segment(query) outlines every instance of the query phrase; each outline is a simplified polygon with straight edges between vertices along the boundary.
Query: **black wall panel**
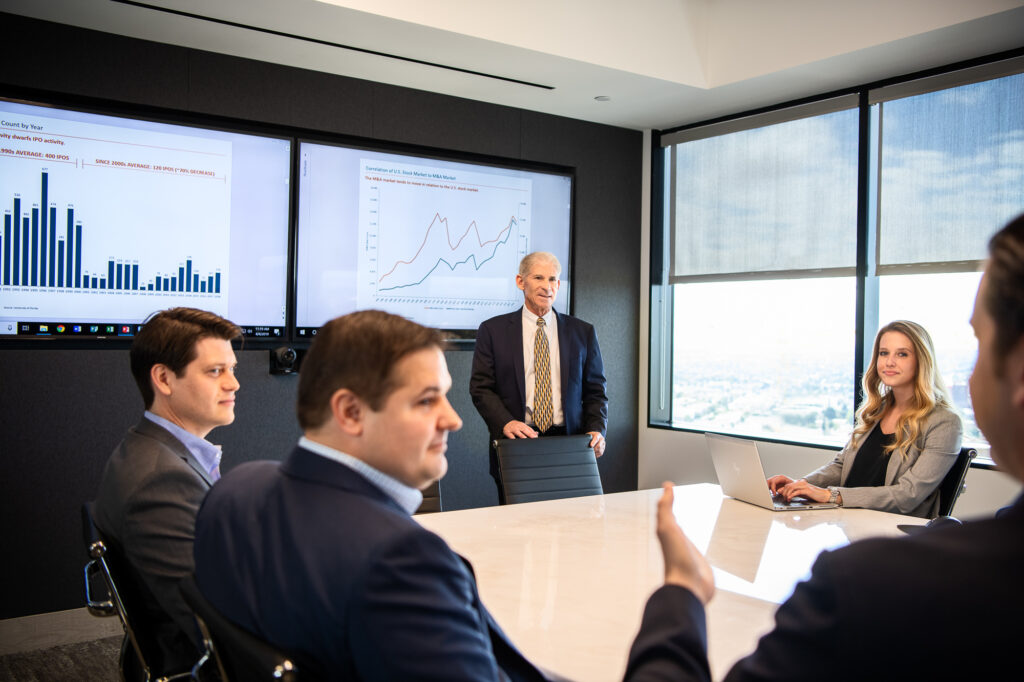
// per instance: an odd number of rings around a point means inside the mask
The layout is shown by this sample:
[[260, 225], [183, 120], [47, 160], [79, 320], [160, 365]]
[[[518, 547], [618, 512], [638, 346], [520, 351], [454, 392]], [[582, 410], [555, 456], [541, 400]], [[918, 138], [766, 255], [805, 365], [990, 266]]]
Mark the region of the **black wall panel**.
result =
[[[354, 79], [164, 45], [1, 14], [5, 39], [0, 42], [0, 94], [45, 97], [81, 96], [193, 114], [227, 117], [260, 125], [357, 136], [451, 150], [569, 166], [575, 169], [574, 305], [576, 314], [596, 325], [605, 360], [611, 405], [607, 452], [599, 462], [606, 493], [636, 489], [637, 395], [642, 137], [638, 132]], [[125, 430], [141, 417], [141, 401], [129, 373], [127, 350], [11, 349], [0, 344], [0, 509], [12, 555], [0, 565], [1, 582], [9, 588], [0, 604], [0, 619], [82, 606], [81, 569], [85, 559], [79, 532], [79, 504], [94, 496], [105, 461]], [[212, 431], [211, 440], [225, 446], [224, 470], [250, 459], [282, 458], [300, 436], [293, 410], [296, 376], [269, 376], [267, 350], [240, 350], [240, 383], [235, 424]], [[449, 472], [441, 484], [446, 510], [494, 505], [497, 495], [487, 471], [487, 432], [467, 393], [472, 352], [461, 350], [446, 353], [454, 385], [449, 397], [465, 424], [449, 437]]]
[[188, 56], [190, 51], [184, 48], [138, 40], [7, 14], [0, 14], [3, 38], [0, 42], [0, 80], [8, 84], [37, 89], [159, 107], [187, 109], [189, 83]]
[[378, 139], [466, 152], [516, 158], [521, 158], [519, 133], [522, 113], [518, 110], [466, 99], [386, 85], [377, 85], [374, 94], [373, 136]]
[[259, 62], [207, 52], [191, 51], [189, 58], [189, 109], [195, 112], [304, 128], [340, 134], [369, 137], [373, 134], [373, 84], [365, 81], [285, 66]]
[[[606, 454], [597, 461], [606, 492], [635, 489], [637, 477], [637, 391], [638, 341], [640, 237], [640, 204], [641, 184], [639, 135], [623, 135], [620, 129], [531, 112], [523, 112], [523, 157], [576, 168], [575, 238], [573, 250], [574, 284], [574, 313], [595, 325], [602, 351], [608, 385], [609, 423]], [[620, 481], [629, 480], [629, 487], [618, 487]]]

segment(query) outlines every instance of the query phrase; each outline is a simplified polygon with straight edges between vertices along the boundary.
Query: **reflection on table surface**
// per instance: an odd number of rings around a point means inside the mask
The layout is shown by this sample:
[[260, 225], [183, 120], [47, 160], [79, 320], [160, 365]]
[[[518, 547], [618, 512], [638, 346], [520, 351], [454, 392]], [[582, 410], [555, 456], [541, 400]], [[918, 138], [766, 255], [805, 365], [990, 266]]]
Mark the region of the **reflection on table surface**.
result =
[[[472, 561], [484, 602], [512, 639], [533, 662], [579, 681], [617, 680], [622, 678], [629, 647], [636, 633], [647, 598], [663, 581], [663, 564], [655, 532], [655, 506], [661, 489], [416, 516], [423, 526], [441, 535], [453, 549]], [[709, 652], [713, 675], [720, 679], [737, 659], [754, 649], [757, 639], [771, 627], [775, 608], [807, 574], [817, 554], [869, 536], [898, 535], [897, 523], [922, 523], [920, 519], [860, 509], [773, 512], [723, 496], [717, 484], [676, 486], [674, 512], [684, 530], [714, 566], [717, 593], [708, 610]]]

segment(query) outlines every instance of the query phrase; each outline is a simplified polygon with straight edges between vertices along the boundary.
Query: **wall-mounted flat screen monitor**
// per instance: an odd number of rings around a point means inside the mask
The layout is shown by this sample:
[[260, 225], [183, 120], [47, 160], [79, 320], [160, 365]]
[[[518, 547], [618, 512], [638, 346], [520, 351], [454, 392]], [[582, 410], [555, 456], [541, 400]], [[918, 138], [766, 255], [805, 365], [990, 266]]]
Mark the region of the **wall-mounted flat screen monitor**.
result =
[[565, 171], [548, 171], [369, 150], [304, 141], [299, 144], [299, 185], [296, 268], [296, 339], [310, 338], [329, 319], [358, 309], [384, 309], [425, 325], [453, 332], [456, 338], [472, 339], [479, 324], [491, 316], [519, 309], [524, 299], [514, 280], [521, 258], [531, 251], [548, 251], [558, 256], [563, 268], [555, 309], [568, 313], [572, 211], [572, 174]]
[[210, 310], [239, 324], [249, 338], [284, 338], [286, 330], [291, 152], [291, 139], [91, 113], [66, 108], [0, 99], [0, 200], [4, 222], [0, 228], [0, 338], [95, 339], [134, 335], [145, 318], [156, 311], [180, 305]]

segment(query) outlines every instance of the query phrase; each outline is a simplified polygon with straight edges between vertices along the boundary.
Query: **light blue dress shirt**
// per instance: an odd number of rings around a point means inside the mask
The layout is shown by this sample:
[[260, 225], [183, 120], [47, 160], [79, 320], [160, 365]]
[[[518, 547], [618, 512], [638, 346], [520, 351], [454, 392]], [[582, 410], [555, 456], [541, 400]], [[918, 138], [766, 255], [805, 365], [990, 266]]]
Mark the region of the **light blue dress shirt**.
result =
[[185, 446], [198, 462], [210, 475], [214, 482], [219, 479], [220, 475], [219, 467], [222, 455], [221, 446], [213, 444], [191, 433], [174, 423], [147, 410], [144, 414], [146, 418], [167, 430]]
[[314, 453], [342, 464], [358, 473], [367, 479], [395, 501], [401, 508], [411, 515], [418, 509], [422, 502], [423, 498], [422, 492], [414, 488], [407, 486], [396, 479], [376, 469], [360, 459], [313, 441], [303, 436], [299, 442], [299, 446]]

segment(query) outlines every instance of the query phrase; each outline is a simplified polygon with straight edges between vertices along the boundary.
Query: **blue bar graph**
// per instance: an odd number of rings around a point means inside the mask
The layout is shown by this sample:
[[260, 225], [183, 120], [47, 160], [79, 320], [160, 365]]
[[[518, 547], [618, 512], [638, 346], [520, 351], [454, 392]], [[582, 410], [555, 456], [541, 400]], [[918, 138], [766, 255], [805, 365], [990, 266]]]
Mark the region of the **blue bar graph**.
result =
[[39, 269], [38, 265], [39, 243], [39, 207], [33, 207], [31, 213], [31, 248], [29, 254], [31, 277], [31, 286], [38, 286], [38, 281]]
[[49, 236], [48, 271], [49, 273], [48, 286], [54, 287], [56, 282], [55, 261], [57, 244], [56, 227], [56, 207], [54, 206], [49, 208]]
[[66, 255], [65, 263], [66, 261], [67, 272], [65, 282], [69, 288], [73, 280], [73, 258], [74, 230], [73, 232], [74, 209], [68, 206], [67, 213], [67, 235], [65, 243]]
[[[220, 270], [202, 273], [190, 257], [175, 267], [143, 276], [148, 264], [137, 259], [114, 254], [102, 254], [103, 266], [83, 272], [83, 260], [86, 256], [86, 230], [73, 205], [66, 205], [66, 223], [58, 230], [58, 206], [52, 202], [59, 194], [51, 184], [48, 170], [40, 173], [38, 203], [14, 193], [9, 209], [5, 209], [3, 226], [0, 232], [0, 283], [4, 286], [50, 289], [82, 289], [97, 290], [166, 292], [220, 295], [222, 282]], [[89, 257], [95, 264], [97, 253]]]
[[20, 285], [19, 273], [20, 235], [19, 223], [20, 209], [20, 198], [16, 197], [13, 202], [13, 214], [12, 218], [13, 230], [13, 258], [9, 269], [5, 270], [5, 274], [13, 273], [11, 285]]
[[21, 281], [22, 285], [29, 286], [30, 282], [29, 276], [30, 254], [29, 246], [30, 244], [30, 225], [29, 216], [23, 217], [22, 244], [22, 251], [21, 262], [22, 268]]
[[44, 286], [48, 285], [46, 274], [47, 271], [46, 266], [48, 258], [47, 245], [47, 234], [49, 206], [48, 201], [48, 173], [41, 173], [41, 200], [39, 205], [40, 217], [40, 250], [38, 254], [41, 274], [40, 283]]
[[[82, 228], [81, 224], [76, 224], [75, 245], [75, 286], [79, 288], [81, 281], [82, 238]], [[70, 285], [70, 275], [69, 277], [69, 287]]]
[[11, 268], [11, 247], [12, 231], [11, 227], [12, 217], [10, 214], [5, 214], [4, 228], [3, 255], [3, 285], [11, 285], [11, 278], [10, 274]]

